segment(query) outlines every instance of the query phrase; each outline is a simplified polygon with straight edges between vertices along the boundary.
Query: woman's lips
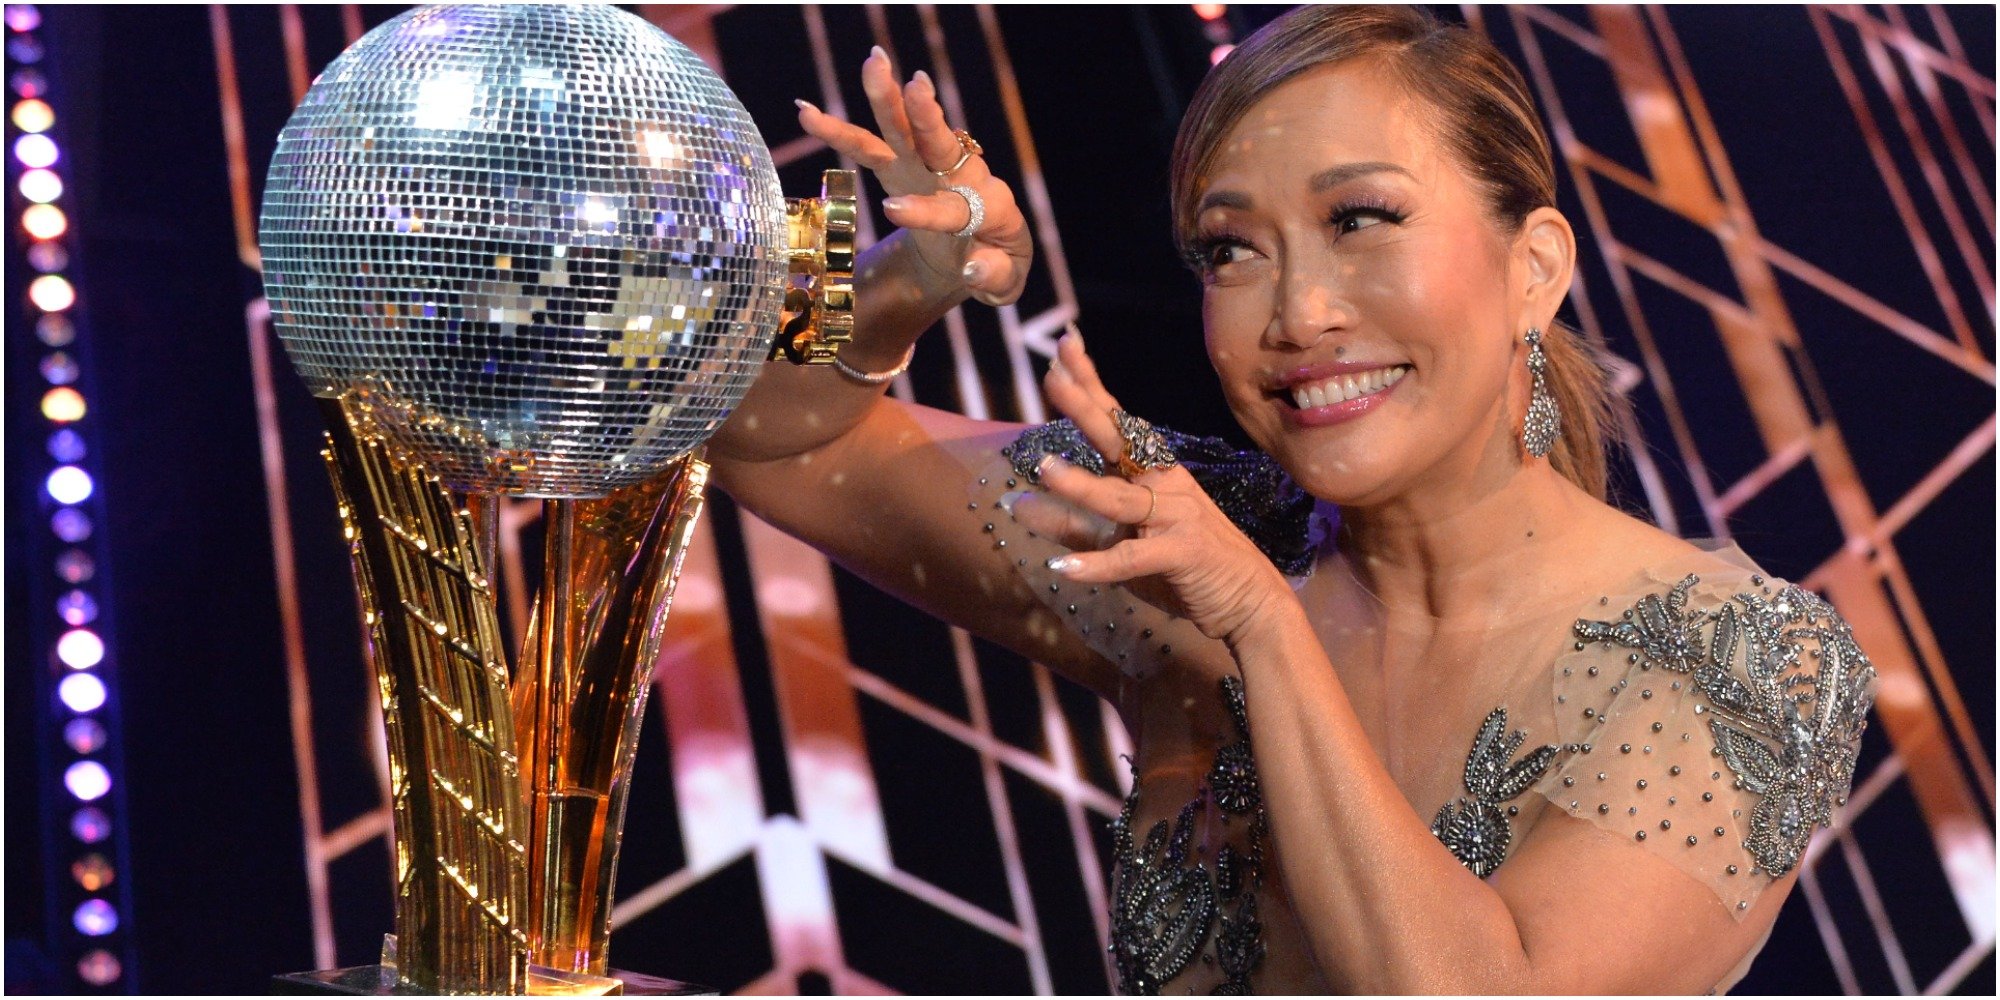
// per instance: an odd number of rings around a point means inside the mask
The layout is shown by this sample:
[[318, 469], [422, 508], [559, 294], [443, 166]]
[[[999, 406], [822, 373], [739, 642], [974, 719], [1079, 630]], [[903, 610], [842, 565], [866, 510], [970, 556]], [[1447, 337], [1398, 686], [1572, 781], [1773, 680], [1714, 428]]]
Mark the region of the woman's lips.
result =
[[1279, 391], [1288, 419], [1297, 426], [1324, 426], [1355, 419], [1381, 404], [1411, 370], [1409, 365], [1392, 365], [1296, 383]]

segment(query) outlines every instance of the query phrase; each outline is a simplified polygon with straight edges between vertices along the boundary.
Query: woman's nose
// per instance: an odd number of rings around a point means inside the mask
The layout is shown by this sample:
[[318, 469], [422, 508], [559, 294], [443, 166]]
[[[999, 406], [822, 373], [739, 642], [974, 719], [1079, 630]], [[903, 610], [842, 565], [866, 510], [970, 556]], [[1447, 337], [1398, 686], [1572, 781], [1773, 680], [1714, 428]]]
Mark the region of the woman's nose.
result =
[[1302, 272], [1286, 274], [1269, 336], [1273, 346], [1298, 350], [1309, 350], [1323, 339], [1346, 330], [1352, 324], [1352, 309], [1323, 272]]

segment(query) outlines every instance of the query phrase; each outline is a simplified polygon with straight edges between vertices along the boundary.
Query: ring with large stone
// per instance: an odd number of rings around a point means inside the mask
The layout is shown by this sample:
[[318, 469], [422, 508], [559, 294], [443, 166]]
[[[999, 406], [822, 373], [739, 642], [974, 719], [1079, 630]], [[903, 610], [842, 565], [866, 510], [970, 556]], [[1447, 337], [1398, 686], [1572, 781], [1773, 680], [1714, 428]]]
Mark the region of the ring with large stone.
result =
[[973, 157], [983, 155], [983, 146], [965, 130], [959, 129], [951, 133], [961, 149], [961, 155], [951, 166], [943, 170], [933, 170], [934, 175], [943, 178], [961, 168]]
[[981, 227], [985, 220], [985, 211], [983, 199], [974, 188], [963, 185], [953, 185], [945, 189], [958, 195], [966, 201], [969, 212], [969, 221], [962, 229], [954, 233], [954, 237], [963, 238], [974, 235]]
[[1117, 471], [1122, 477], [1131, 480], [1147, 472], [1170, 468], [1178, 464], [1177, 456], [1162, 434], [1146, 421], [1122, 410], [1112, 410], [1111, 415], [1125, 446], [1117, 461]]

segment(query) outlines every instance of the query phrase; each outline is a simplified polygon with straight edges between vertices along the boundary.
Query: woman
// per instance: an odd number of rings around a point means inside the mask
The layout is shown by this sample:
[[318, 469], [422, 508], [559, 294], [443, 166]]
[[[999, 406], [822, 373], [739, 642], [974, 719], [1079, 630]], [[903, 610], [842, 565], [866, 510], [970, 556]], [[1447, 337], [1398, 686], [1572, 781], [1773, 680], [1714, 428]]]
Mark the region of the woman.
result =
[[1002, 302], [1017, 294], [1029, 258], [1023, 224], [1005, 187], [949, 132], [926, 77], [898, 89], [879, 50], [863, 68], [881, 139], [802, 104], [803, 125], [879, 173], [902, 234], [872, 252], [861, 280], [864, 309], [840, 372], [771, 370], [711, 446], [718, 480], [738, 501], [915, 605], [1039, 660], [1118, 704], [1137, 745], [1134, 791], [1116, 828], [1112, 951], [1124, 991], [1692, 993], [1730, 986], [1768, 933], [1811, 829], [1846, 795], [1873, 674], [1838, 617], [1815, 596], [1764, 578], [1739, 551], [1705, 552], [1603, 502], [1608, 389], [1588, 348], [1554, 319], [1574, 269], [1575, 238], [1555, 204], [1550, 150], [1520, 75], [1481, 38], [1402, 8], [1296, 10], [1248, 40], [1211, 72], [1191, 106], [1174, 150], [1174, 230], [1203, 284], [1207, 350], [1232, 411], [1261, 452], [1245, 454], [1152, 428], [1118, 409], [1074, 332], [1063, 340], [1045, 392], [1070, 421], [1038, 428], [985, 423], [887, 400], [880, 389], [922, 328], [964, 294]]

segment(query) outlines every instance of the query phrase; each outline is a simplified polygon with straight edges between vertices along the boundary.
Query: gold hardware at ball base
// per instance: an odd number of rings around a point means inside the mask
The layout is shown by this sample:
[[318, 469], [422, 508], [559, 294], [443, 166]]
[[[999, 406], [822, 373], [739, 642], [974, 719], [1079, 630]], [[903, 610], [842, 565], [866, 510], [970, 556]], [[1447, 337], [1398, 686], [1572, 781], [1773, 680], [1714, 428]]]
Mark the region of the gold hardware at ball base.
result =
[[836, 169], [823, 172], [821, 194], [816, 198], [787, 199], [786, 212], [790, 285], [769, 360], [784, 358], [798, 365], [830, 364], [853, 335], [855, 242], [858, 205], [858, 175], [853, 171]]

